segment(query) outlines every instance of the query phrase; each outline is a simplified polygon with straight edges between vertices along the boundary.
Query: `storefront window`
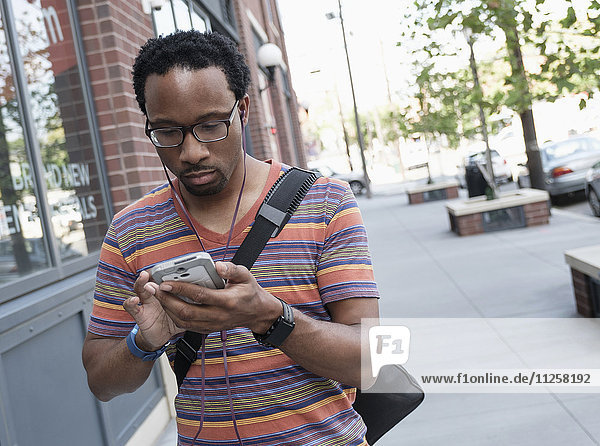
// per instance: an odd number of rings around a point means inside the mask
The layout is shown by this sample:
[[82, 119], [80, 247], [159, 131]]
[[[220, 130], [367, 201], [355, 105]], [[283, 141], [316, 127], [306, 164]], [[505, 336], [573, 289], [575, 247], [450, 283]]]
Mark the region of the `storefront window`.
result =
[[210, 22], [198, 11], [196, 6], [191, 2], [187, 0], [172, 0], [165, 3], [160, 10], [153, 10], [153, 16], [157, 35], [167, 35], [179, 30], [186, 30], [195, 29], [204, 32], [210, 29]]
[[175, 14], [177, 30], [181, 30], [186, 31], [191, 29], [192, 25], [190, 17], [190, 12], [187, 3], [182, 0], [174, 0], [173, 3]]
[[36, 196], [31, 171], [22, 172], [17, 166], [30, 165], [25, 148], [25, 139], [9, 57], [3, 20], [0, 15], [0, 283], [8, 282], [26, 274], [48, 267], [49, 263], [44, 241], [42, 228], [37, 209], [38, 200]]
[[170, 2], [166, 2], [159, 10], [154, 9], [152, 13], [153, 15], [156, 31], [157, 36], [171, 34], [175, 29], [175, 25], [174, 18]]
[[[14, 255], [18, 277], [35, 268], [48, 265], [43, 239], [42, 228], [47, 228], [60, 261], [79, 258], [99, 249], [107, 226], [99, 174], [97, 167], [66, 0], [13, 0], [14, 24], [18, 38], [18, 49], [22, 61], [30, 112], [27, 122], [29, 132], [35, 139], [26, 150], [20, 121], [16, 116], [16, 98], [6, 68], [1, 68], [3, 75], [1, 100], [3, 127], [12, 127], [0, 144], [4, 144], [4, 159], [0, 160], [0, 165], [9, 168], [8, 180], [13, 196], [2, 187], [4, 215], [0, 215], [0, 233], [5, 240], [7, 230], [13, 238], [18, 232], [27, 243], [19, 244], [12, 240], [10, 248], [2, 249], [1, 255]], [[34, 191], [36, 181], [44, 181], [47, 194], [43, 199], [51, 222], [42, 223]], [[40, 153], [43, 178], [38, 178], [26, 153]], [[28, 256], [32, 265], [21, 267], [17, 259]], [[7, 53], [2, 53], [1, 67], [9, 67]], [[0, 42], [0, 51], [6, 51], [6, 43]]]
[[193, 28], [199, 31], [204, 32], [208, 30], [207, 20], [196, 11], [194, 9], [192, 12], [192, 20]]

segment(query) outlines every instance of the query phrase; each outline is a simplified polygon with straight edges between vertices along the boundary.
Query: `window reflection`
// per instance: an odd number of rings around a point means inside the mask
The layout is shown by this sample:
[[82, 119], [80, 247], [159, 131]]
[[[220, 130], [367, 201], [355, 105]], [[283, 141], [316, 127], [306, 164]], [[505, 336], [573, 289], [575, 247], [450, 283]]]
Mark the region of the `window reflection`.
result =
[[25, 145], [24, 133], [7, 49], [6, 37], [4, 33], [4, 24], [0, 15], [0, 283], [6, 282], [48, 266], [48, 258], [44, 242], [41, 223], [38, 212], [33, 180], [30, 170], [21, 171], [18, 166], [29, 166]]
[[154, 20], [157, 36], [170, 34], [175, 31], [175, 24], [171, 6], [170, 2], [166, 2], [159, 10], [154, 9], [153, 13]]
[[[84, 99], [66, 1], [60, 0], [42, 3], [38, 0], [13, 0], [16, 27], [19, 38], [19, 48], [24, 65], [34, 129], [42, 160], [48, 194], [46, 198], [51, 214], [50, 224], [62, 260], [84, 256], [99, 248], [107, 227], [101, 189]], [[25, 160], [11, 163], [11, 169], [15, 188], [30, 189], [33, 178], [31, 167]]]
[[208, 29], [208, 27], [205, 19], [195, 11], [193, 10], [191, 14], [192, 16], [192, 22], [193, 28], [197, 30], [202, 32], [206, 32]]
[[191, 29], [192, 25], [190, 19], [190, 12], [187, 3], [182, 0], [174, 0], [173, 4], [175, 12], [176, 24], [178, 30], [186, 31]]
[[165, 3], [160, 10], [153, 10], [153, 16], [156, 29], [157, 35], [167, 35], [179, 30], [186, 30], [195, 29], [204, 32], [210, 29], [210, 24], [207, 18], [197, 11], [191, 2], [184, 0], [173, 0]]

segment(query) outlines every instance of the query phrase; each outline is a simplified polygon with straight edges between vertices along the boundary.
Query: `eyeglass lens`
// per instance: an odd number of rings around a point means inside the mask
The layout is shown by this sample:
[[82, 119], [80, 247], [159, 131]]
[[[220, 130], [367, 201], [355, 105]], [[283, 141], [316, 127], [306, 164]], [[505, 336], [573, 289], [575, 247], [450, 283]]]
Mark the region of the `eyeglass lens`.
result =
[[[200, 123], [193, 127], [194, 136], [201, 142], [208, 142], [215, 141], [226, 138], [228, 131], [228, 127], [225, 122], [220, 122], [217, 121], [213, 122]], [[182, 129], [176, 128], [165, 128], [163, 129], [157, 129], [150, 132], [153, 143], [158, 146], [176, 146], [182, 144], [184, 137], [184, 133]]]

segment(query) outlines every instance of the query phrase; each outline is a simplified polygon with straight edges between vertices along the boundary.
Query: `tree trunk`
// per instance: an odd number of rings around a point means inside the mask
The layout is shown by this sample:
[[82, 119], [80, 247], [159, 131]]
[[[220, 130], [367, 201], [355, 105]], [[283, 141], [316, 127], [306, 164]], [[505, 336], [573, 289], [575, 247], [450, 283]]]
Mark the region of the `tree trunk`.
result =
[[524, 68], [519, 36], [516, 27], [516, 23], [512, 23], [502, 26], [506, 39], [513, 79], [516, 79], [513, 87], [519, 92], [521, 100], [518, 108], [522, 124], [523, 134], [527, 158], [527, 164], [532, 188], [545, 190], [545, 184], [542, 163], [538, 145], [532, 109], [532, 101], [527, 76]]
[[520, 113], [520, 114], [527, 157], [527, 165], [530, 177], [531, 187], [538, 189], [545, 190], [545, 181], [543, 169], [540, 152], [538, 147], [533, 115], [531, 108], [530, 108]]

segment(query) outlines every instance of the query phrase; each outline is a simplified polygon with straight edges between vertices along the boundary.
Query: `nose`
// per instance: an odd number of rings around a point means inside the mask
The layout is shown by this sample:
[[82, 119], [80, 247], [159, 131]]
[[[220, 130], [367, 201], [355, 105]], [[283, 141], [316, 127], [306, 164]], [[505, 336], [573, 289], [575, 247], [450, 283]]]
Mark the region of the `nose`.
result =
[[181, 162], [195, 165], [200, 161], [208, 157], [210, 154], [206, 143], [201, 142], [196, 139], [191, 130], [185, 133], [183, 142], [180, 147], [180, 155], [179, 157]]

